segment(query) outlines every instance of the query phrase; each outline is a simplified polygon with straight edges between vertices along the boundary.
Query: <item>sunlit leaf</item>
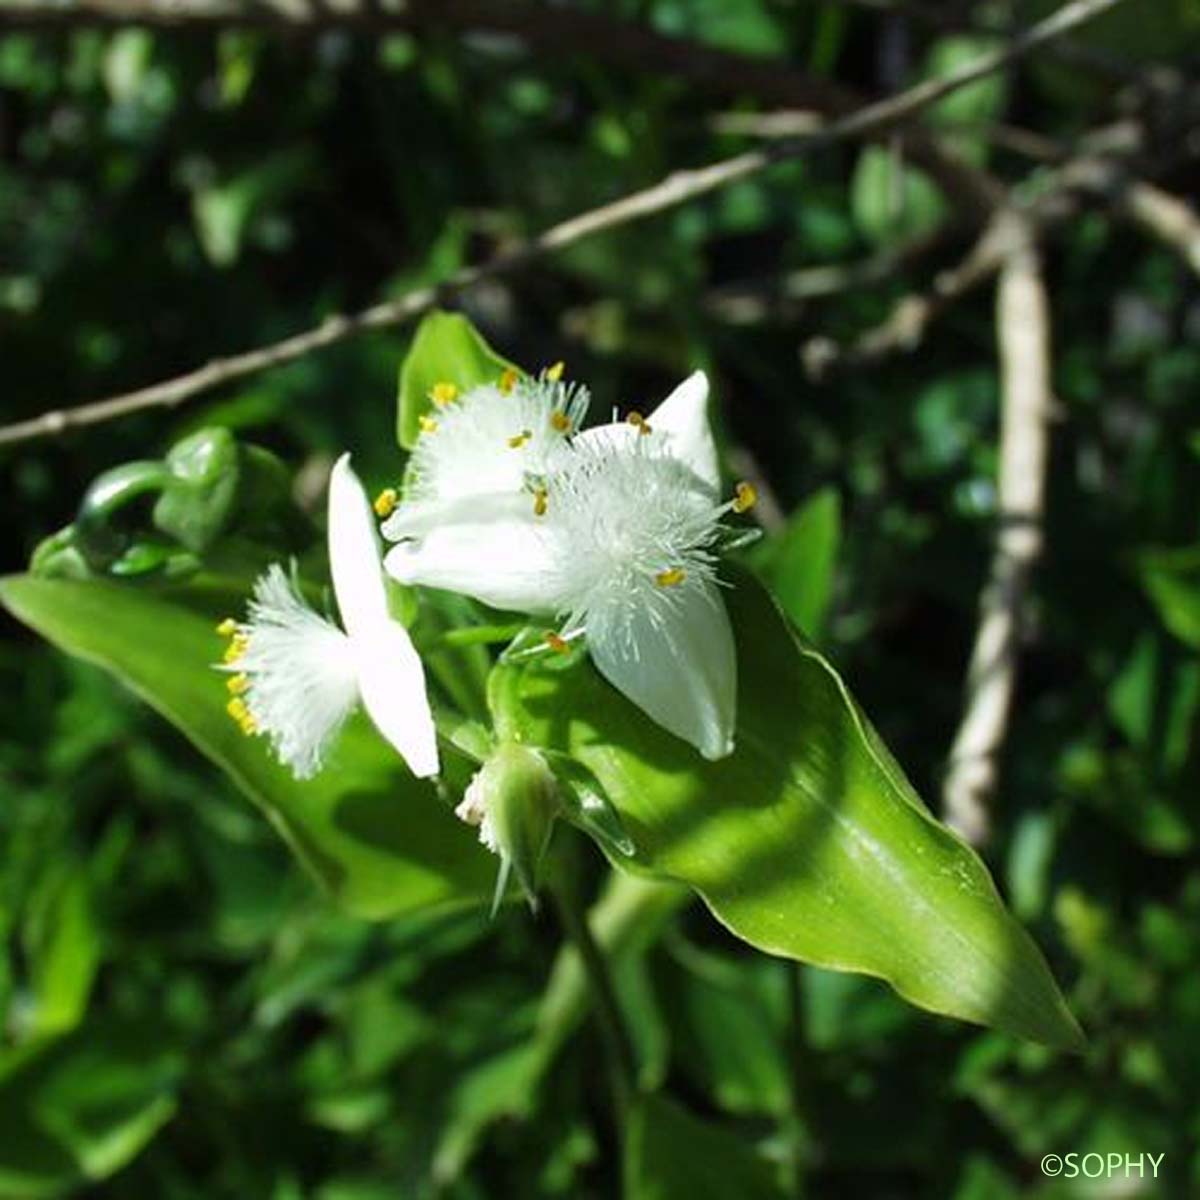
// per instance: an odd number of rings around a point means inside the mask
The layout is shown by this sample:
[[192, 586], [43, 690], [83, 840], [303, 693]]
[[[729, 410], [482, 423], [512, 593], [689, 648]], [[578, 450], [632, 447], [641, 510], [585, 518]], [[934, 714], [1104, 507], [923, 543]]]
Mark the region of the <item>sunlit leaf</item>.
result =
[[729, 758], [710, 764], [649, 721], [586, 665], [565, 672], [510, 665], [499, 669], [523, 673], [514, 686], [498, 689], [518, 711], [507, 714], [534, 742], [573, 753], [591, 770], [619, 809], [641, 865], [665, 877], [689, 883], [731, 930], [762, 950], [830, 967], [879, 975], [910, 1001], [933, 1011], [997, 1027], [1055, 1045], [1078, 1047], [1082, 1037], [1034, 943], [1005, 909], [979, 857], [928, 813], [828, 662], [790, 631], [765, 591], [741, 574], [727, 595], [738, 642], [740, 678], [738, 748]]

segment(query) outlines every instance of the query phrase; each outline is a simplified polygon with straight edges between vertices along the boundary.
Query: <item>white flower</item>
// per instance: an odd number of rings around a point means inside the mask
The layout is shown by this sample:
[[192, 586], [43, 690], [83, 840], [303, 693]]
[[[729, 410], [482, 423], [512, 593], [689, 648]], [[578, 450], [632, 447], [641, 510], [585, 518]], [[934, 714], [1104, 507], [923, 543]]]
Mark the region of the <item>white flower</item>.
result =
[[477, 386], [461, 394], [450, 384], [438, 384], [433, 390], [434, 410], [422, 419], [422, 434], [413, 453], [406, 482], [404, 517], [411, 527], [426, 505], [487, 494], [515, 493], [536, 486], [563, 453], [568, 437], [578, 431], [587, 413], [590, 398], [586, 388], [562, 381], [560, 362], [534, 378], [508, 373], [499, 383]]
[[280, 565], [274, 564], [256, 582], [246, 622], [226, 621], [218, 628], [232, 637], [223, 668], [231, 673], [229, 712], [247, 734], [266, 734], [278, 758], [301, 780], [320, 771], [328, 747], [355, 705], [360, 701], [381, 734], [403, 756], [415, 776], [436, 775], [439, 766], [435, 732], [421, 662], [406, 630], [389, 615], [378, 544], [366, 495], [345, 454], [333, 467], [329, 485], [328, 544], [332, 583], [344, 630], [313, 611]]
[[[385, 567], [397, 580], [462, 591], [494, 606], [565, 619], [561, 633], [550, 637], [553, 648], [583, 634], [599, 672], [657, 722], [714, 760], [732, 751], [736, 708], [736, 658], [732, 632], [716, 579], [717, 554], [725, 532], [721, 518], [731, 509], [744, 512], [753, 501], [753, 490], [742, 484], [734, 501], [718, 503], [718, 459], [706, 415], [707, 379], [697, 371], [647, 418], [632, 413], [627, 422], [602, 426], [573, 438], [542, 475], [522, 487], [423, 502], [412, 515], [402, 506], [384, 529], [389, 537], [404, 539], [386, 555]], [[440, 451], [450, 459], [454, 447], [447, 438]]]

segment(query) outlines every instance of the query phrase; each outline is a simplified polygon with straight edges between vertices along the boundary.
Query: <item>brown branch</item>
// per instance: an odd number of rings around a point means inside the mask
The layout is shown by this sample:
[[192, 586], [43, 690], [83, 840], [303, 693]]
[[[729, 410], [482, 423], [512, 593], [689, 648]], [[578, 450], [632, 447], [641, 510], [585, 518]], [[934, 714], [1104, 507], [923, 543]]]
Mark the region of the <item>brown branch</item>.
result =
[[1014, 216], [1015, 227], [998, 282], [996, 318], [1001, 384], [1000, 458], [998, 476], [999, 524], [989, 578], [980, 600], [980, 615], [967, 676], [964, 711], [952, 747], [942, 793], [944, 818], [970, 843], [981, 846], [989, 836], [991, 803], [998, 783], [998, 761], [1007, 732], [1018, 667], [1021, 616], [1029, 580], [1042, 551], [1051, 385], [1050, 307], [1032, 227]]
[[368, 330], [398, 325], [479, 281], [509, 273], [547, 254], [608, 229], [661, 212], [758, 173], [776, 163], [846, 139], [875, 135], [893, 128], [950, 93], [989, 74], [1122, 2], [1118, 0], [1074, 0], [1012, 40], [1003, 48], [981, 55], [946, 77], [924, 82], [855, 110], [812, 134], [748, 151], [698, 169], [678, 171], [658, 183], [555, 225], [529, 241], [501, 252], [484, 263], [464, 269], [436, 287], [423, 288], [349, 316], [332, 316], [316, 328], [271, 345], [211, 362], [198, 369], [151, 386], [72, 409], [57, 410], [0, 429], [0, 444], [8, 444], [96, 423], [152, 407], [173, 406], [217, 386], [293, 360]]
[[875, 365], [895, 355], [914, 351], [922, 342], [931, 324], [961, 299], [994, 276], [1011, 256], [1013, 234], [1027, 224], [1040, 236], [1077, 213], [1085, 196], [1099, 194], [1114, 204], [1129, 191], [1151, 186], [1129, 181], [1130, 162], [1143, 150], [1143, 131], [1135, 122], [1122, 122], [1094, 131], [1084, 142], [1081, 153], [1055, 169], [1034, 175], [1025, 200], [1014, 200], [999, 209], [959, 263], [936, 277], [927, 291], [911, 293], [901, 298], [883, 321], [844, 345], [824, 336], [810, 339], [801, 346], [800, 356], [811, 379], [827, 380], [835, 371]]

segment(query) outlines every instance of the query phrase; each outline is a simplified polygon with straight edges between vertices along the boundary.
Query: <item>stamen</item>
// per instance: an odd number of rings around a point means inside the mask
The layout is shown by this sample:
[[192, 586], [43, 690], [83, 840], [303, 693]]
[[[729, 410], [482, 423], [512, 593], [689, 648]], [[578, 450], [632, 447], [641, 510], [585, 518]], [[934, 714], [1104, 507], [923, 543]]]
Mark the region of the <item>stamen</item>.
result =
[[572, 424], [570, 419], [565, 412], [556, 409], [551, 415], [550, 420], [552, 427], [558, 432], [564, 434], [570, 433], [572, 429]]
[[231, 676], [227, 679], [226, 684], [227, 690], [235, 697], [243, 695], [250, 688], [250, 680], [248, 675], [244, 673], [241, 673]]
[[642, 413], [635, 410], [629, 413], [626, 419], [628, 424], [636, 428], [641, 435], [647, 435], [652, 432], [652, 428]]
[[378, 494], [373, 502], [373, 508], [377, 516], [382, 519], [387, 518], [397, 508], [398, 494], [395, 488], [387, 487]]
[[661, 587], [673, 587], [683, 583], [686, 578], [686, 571], [678, 567], [674, 567], [658, 572], [655, 576], [655, 583]]
[[565, 363], [560, 360], [544, 370], [544, 377], [551, 382], [557, 382], [562, 378], [565, 368]]
[[233, 637], [238, 628], [238, 623], [231, 617], [225, 617], [216, 627], [216, 632], [223, 637]]
[[498, 387], [501, 392], [507, 394], [512, 391], [519, 379], [519, 372], [514, 368], [506, 368], [502, 373], [499, 380]]
[[227, 702], [226, 711], [231, 718], [236, 722], [240, 724], [246, 720], [251, 719], [249, 711], [244, 701], [239, 697], [234, 697]]
[[238, 722], [241, 731], [247, 738], [256, 735], [259, 731], [259, 726], [252, 716], [247, 715], [244, 719]]
[[548, 494], [546, 489], [538, 487], [534, 492], [534, 504], [533, 509], [535, 516], [541, 517], [546, 514], [548, 507]]
[[518, 434], [507, 439], [507, 443], [510, 448], [518, 449], [525, 445], [533, 436], [532, 431], [528, 429], [524, 429]]
[[545, 643], [554, 653], [565, 653], [570, 649], [569, 642], [564, 638], [558, 634], [552, 631], [547, 631], [544, 636]]
[[459, 390], [456, 384], [446, 381], [442, 381], [434, 384], [429, 393], [430, 400], [438, 407], [444, 407], [449, 404], [457, 397]]
[[233, 636], [223, 656], [224, 664], [231, 664], [241, 658], [248, 648], [249, 640], [246, 634], [237, 631]]
[[754, 507], [758, 499], [757, 489], [750, 483], [743, 480], [736, 485], [734, 498], [730, 505], [734, 512], [740, 514], [747, 512]]
[[422, 432], [429, 434], [434, 433], [438, 427], [438, 422], [430, 416], [424, 414], [419, 417], [419, 425]]

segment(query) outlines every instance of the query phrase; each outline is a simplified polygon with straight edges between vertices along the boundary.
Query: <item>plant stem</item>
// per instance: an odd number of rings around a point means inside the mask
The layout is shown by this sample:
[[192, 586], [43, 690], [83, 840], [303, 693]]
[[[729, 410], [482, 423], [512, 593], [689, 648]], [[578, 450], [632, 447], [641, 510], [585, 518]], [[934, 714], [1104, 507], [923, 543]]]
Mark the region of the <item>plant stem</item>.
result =
[[524, 623], [500, 625], [485, 625], [467, 628], [449, 630], [438, 636], [430, 645], [429, 649], [435, 649], [441, 646], [458, 647], [480, 644], [495, 644], [510, 641], [526, 627]]
[[635, 1089], [637, 1074], [636, 1056], [624, 1022], [607, 962], [592, 933], [574, 890], [560, 872], [555, 872], [549, 888], [557, 915], [565, 935], [577, 952], [590, 988], [595, 1012], [606, 1047], [613, 1075], [618, 1111], [624, 1113]]

